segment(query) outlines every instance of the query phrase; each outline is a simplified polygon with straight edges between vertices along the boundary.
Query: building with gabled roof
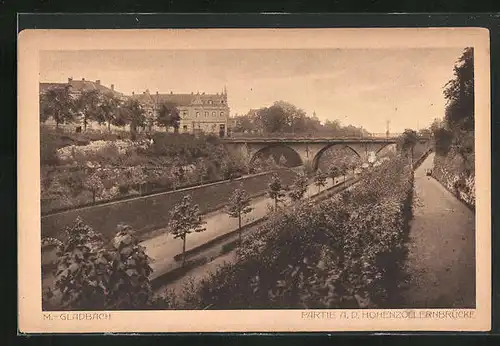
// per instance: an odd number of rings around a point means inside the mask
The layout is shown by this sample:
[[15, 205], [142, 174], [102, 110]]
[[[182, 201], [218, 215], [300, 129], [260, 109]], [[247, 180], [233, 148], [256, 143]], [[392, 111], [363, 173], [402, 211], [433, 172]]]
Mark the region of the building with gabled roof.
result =
[[82, 79], [77, 81], [69, 77], [67, 83], [39, 83], [39, 88], [41, 94], [52, 88], [69, 86], [71, 94], [76, 97], [82, 92], [88, 90], [98, 90], [103, 93], [111, 93], [115, 96], [123, 101], [129, 99], [135, 99], [145, 108], [147, 123], [149, 130], [159, 129], [156, 125], [156, 120], [161, 104], [167, 102], [175, 104], [178, 109], [181, 118], [179, 131], [185, 133], [195, 133], [199, 132], [214, 133], [222, 137], [228, 135], [230, 109], [229, 108], [227, 98], [227, 90], [225, 89], [220, 93], [213, 94], [199, 93], [179, 94], [171, 92], [169, 93], [161, 93], [157, 92], [152, 94], [147, 90], [141, 93], [133, 93], [128, 96], [116, 91], [112, 83], [109, 88], [101, 84], [100, 80], [93, 81]]
[[82, 91], [93, 90], [98, 90], [103, 93], [112, 93], [116, 97], [123, 99], [124, 95], [114, 89], [114, 85], [112, 83], [109, 88], [103, 85], [100, 80], [93, 81], [83, 78], [80, 80], [75, 80], [72, 78], [68, 78], [68, 81], [65, 83], [39, 83], [39, 90], [41, 94], [52, 88], [59, 87], [64, 87], [69, 86], [72, 94], [79, 95]]
[[171, 92], [169, 93], [161, 93], [157, 92], [152, 94], [147, 90], [139, 94], [133, 92], [130, 98], [137, 100], [145, 107], [150, 128], [154, 128], [154, 120], [162, 103], [168, 102], [176, 105], [181, 118], [180, 123], [180, 132], [189, 133], [204, 132], [217, 134], [222, 137], [227, 135], [230, 110], [227, 101], [227, 92], [225, 88], [222, 93], [211, 94], [201, 93], [179, 94]]
[[[70, 94], [73, 98], [77, 98], [82, 92], [86, 91], [97, 90], [103, 94], [111, 94], [123, 102], [127, 99], [125, 95], [115, 90], [113, 83], [108, 87], [103, 85], [100, 80], [93, 81], [83, 78], [80, 80], [75, 80], [70, 77], [65, 83], [43, 82], [39, 82], [39, 91], [40, 95], [44, 94], [49, 90], [55, 88], [60, 88], [69, 87]], [[83, 124], [83, 120], [81, 114], [76, 117], [75, 122], [77, 127]], [[87, 128], [102, 127], [96, 123], [92, 121], [87, 121]], [[52, 120], [47, 121], [49, 124], [53, 122]]]

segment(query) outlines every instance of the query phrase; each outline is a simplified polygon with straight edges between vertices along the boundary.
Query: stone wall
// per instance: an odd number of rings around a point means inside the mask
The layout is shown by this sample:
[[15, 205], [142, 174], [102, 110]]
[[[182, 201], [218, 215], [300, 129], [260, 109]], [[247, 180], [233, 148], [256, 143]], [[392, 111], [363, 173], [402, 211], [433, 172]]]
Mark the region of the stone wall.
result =
[[433, 176], [447, 189], [471, 208], [475, 208], [475, 176], [473, 166], [474, 168], [474, 158], [472, 154], [467, 160], [452, 150], [446, 156], [435, 154], [434, 161]]
[[[242, 184], [244, 189], [253, 197], [265, 193], [272, 174], [268, 172], [240, 178], [230, 181], [225, 181], [147, 196], [70, 210], [41, 217], [41, 232], [42, 238], [52, 237], [61, 238], [65, 227], [72, 225], [78, 216], [82, 218], [84, 222], [94, 228], [94, 230], [110, 237], [115, 234], [117, 224], [124, 223], [131, 225], [139, 232], [145, 232], [166, 226], [169, 220], [169, 212], [176, 203], [186, 194], [191, 194], [194, 202], [199, 204], [201, 213], [206, 213], [222, 207], [226, 204], [233, 190]], [[277, 171], [284, 184], [291, 184], [296, 174], [293, 170], [281, 169]]]

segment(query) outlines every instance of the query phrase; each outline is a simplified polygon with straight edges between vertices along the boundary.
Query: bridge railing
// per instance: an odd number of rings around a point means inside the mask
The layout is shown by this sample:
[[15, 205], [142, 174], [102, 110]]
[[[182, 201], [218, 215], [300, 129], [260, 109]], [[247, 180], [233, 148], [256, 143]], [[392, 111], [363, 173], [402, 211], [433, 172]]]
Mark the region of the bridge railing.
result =
[[346, 139], [379, 139], [396, 138], [400, 136], [400, 133], [380, 133], [362, 134], [356, 133], [341, 135], [341, 136], [333, 134], [325, 133], [257, 133], [249, 133], [233, 132], [228, 135], [228, 139], [265, 139], [263, 138], [272, 139], [281, 139], [279, 138], [288, 139], [304, 139], [323, 138]]

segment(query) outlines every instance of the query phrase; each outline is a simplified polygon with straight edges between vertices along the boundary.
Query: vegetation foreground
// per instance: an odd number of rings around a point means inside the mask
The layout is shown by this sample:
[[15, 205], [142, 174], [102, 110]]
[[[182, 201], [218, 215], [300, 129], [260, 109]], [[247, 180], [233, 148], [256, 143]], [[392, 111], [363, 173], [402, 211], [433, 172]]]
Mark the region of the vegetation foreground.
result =
[[[393, 307], [397, 302], [401, 277], [401, 267], [405, 258], [405, 241], [409, 228], [408, 224], [412, 214], [413, 176], [405, 158], [396, 158], [368, 171], [361, 179], [357, 188], [320, 202], [300, 201], [290, 208], [274, 211], [267, 222], [254, 233], [244, 238], [237, 252], [237, 261], [220, 267], [200, 281], [199, 285], [187, 287], [182, 297], [176, 297], [171, 291], [155, 296], [148, 278], [151, 271], [145, 250], [138, 242], [130, 228], [121, 226], [115, 238], [108, 244], [80, 220], [68, 232], [68, 238], [60, 247], [54, 289], [44, 295], [44, 309], [92, 310], [135, 309], [203, 309], [278, 308], [326, 308]], [[59, 303], [55, 307], [50, 297], [55, 290], [61, 293]]]

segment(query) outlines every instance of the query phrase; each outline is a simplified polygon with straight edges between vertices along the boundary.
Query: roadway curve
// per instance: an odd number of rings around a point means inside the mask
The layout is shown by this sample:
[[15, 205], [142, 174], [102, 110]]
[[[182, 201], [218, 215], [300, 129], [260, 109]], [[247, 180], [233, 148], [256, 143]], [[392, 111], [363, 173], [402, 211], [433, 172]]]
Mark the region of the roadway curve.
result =
[[404, 293], [404, 305], [411, 308], [475, 308], [475, 214], [457, 199], [438, 182], [434, 178], [426, 176], [425, 170], [433, 167], [433, 152], [415, 171], [415, 187], [414, 218], [411, 224], [408, 248], [407, 273], [409, 277], [408, 288]]

